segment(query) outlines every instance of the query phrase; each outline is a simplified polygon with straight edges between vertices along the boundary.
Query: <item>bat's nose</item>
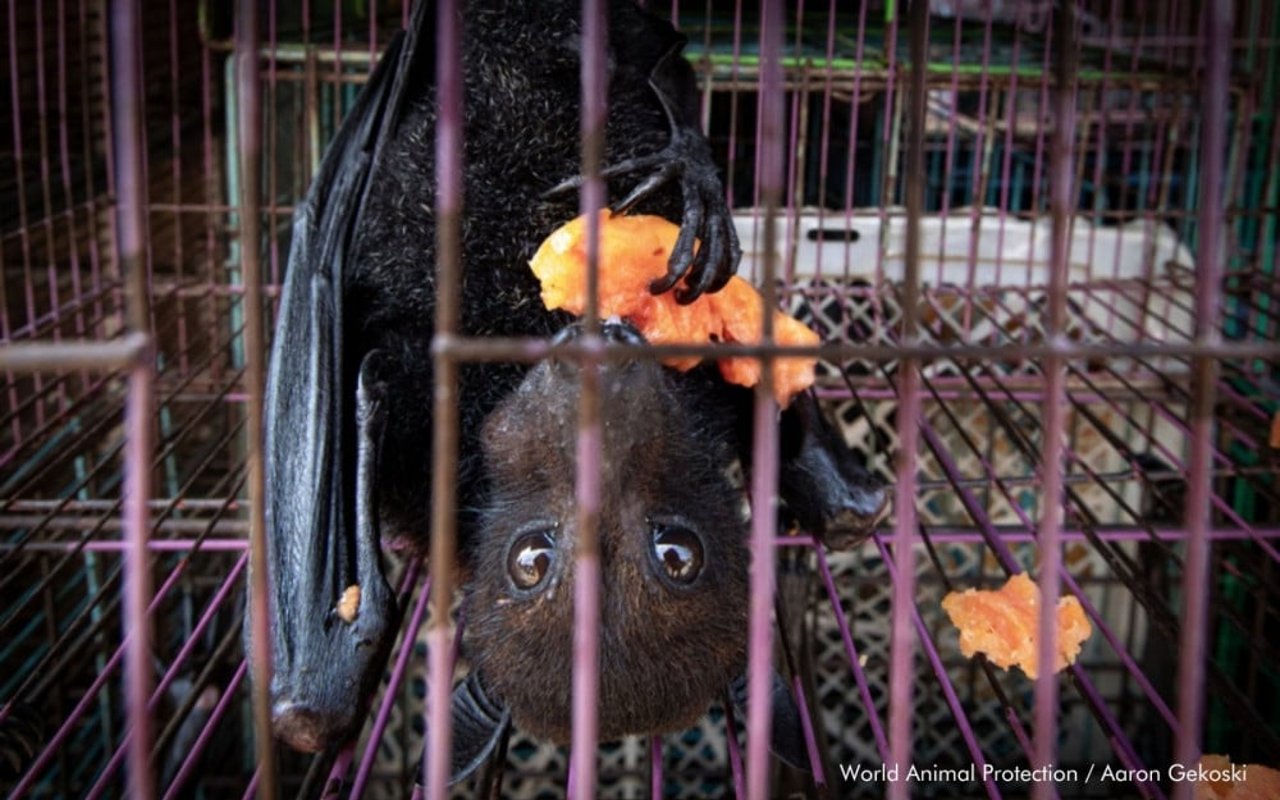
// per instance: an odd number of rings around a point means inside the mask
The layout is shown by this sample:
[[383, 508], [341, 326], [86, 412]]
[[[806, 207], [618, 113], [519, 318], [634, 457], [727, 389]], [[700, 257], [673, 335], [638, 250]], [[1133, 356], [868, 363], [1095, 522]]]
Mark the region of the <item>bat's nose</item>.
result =
[[606, 320], [602, 327], [602, 333], [606, 340], [623, 344], [638, 345], [645, 343], [645, 339], [638, 329], [628, 322], [616, 316]]
[[[629, 322], [616, 316], [603, 321], [601, 328], [601, 334], [606, 341], [623, 344], [636, 345], [645, 344], [645, 339], [637, 328]], [[575, 339], [584, 332], [583, 325], [575, 322], [560, 330], [552, 339], [552, 343], [557, 345], [566, 343]]]

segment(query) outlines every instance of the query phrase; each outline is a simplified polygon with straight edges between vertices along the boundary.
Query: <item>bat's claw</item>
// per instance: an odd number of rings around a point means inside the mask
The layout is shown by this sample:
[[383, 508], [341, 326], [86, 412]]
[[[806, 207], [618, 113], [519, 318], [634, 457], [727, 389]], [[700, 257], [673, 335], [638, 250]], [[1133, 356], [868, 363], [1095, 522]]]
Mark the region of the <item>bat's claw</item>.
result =
[[676, 300], [682, 304], [691, 303], [704, 293], [719, 291], [736, 271], [742, 253], [730, 211], [723, 195], [723, 189], [712, 162], [707, 141], [696, 135], [680, 132], [660, 155], [660, 167], [619, 204], [617, 210], [627, 210], [670, 181], [678, 180], [682, 191], [683, 211], [680, 233], [669, 259], [667, 276], [650, 283], [650, 292], [657, 294], [674, 289], [683, 280], [683, 286], [676, 289]]
[[[741, 255], [741, 249], [731, 215], [706, 142], [700, 135], [680, 130], [667, 147], [656, 154], [626, 160], [603, 170], [600, 176], [606, 181], [631, 175], [648, 173], [623, 199], [612, 206], [613, 213], [626, 213], [674, 181], [678, 181], [683, 199], [683, 211], [680, 233], [669, 257], [667, 275], [650, 283], [650, 292], [657, 294], [672, 290], [683, 280], [685, 285], [676, 289], [676, 300], [682, 304], [691, 303], [704, 293], [719, 291], [736, 271]], [[552, 198], [580, 188], [585, 179], [576, 175], [544, 193], [543, 198]]]
[[[771, 728], [770, 751], [781, 760], [795, 768], [808, 771], [810, 767], [799, 709], [790, 688], [780, 675], [771, 670], [768, 700], [771, 704], [773, 721]], [[743, 674], [737, 677], [729, 686], [729, 698], [744, 716], [749, 702], [747, 676]]]

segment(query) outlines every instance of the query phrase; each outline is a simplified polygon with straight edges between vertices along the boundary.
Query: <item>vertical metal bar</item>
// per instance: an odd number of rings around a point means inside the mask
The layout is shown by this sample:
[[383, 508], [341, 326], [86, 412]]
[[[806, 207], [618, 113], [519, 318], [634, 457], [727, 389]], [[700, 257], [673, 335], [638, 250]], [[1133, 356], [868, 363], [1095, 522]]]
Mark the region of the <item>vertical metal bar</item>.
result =
[[[170, 140], [171, 153], [170, 162], [171, 198], [172, 202], [171, 223], [174, 229], [172, 258], [176, 277], [179, 283], [184, 282], [186, 269], [184, 254], [184, 238], [182, 234], [182, 187], [183, 183], [182, 102], [180, 95], [182, 61], [179, 52], [178, 17], [178, 2], [170, 0], [168, 7], [169, 62]], [[179, 297], [176, 301], [177, 317], [178, 366], [182, 374], [188, 373], [188, 302]]]
[[265, 481], [262, 449], [265, 345], [260, 247], [260, 184], [262, 113], [258, 52], [259, 32], [257, 0], [238, 0], [236, 20], [237, 137], [240, 154], [239, 205], [241, 273], [244, 289], [245, 358], [246, 362], [247, 467], [250, 520], [250, 567], [252, 651], [249, 655], [256, 679], [251, 682], [256, 754], [260, 771], [259, 798], [275, 798], [274, 742], [270, 722], [269, 693], [271, 671], [269, 607], [264, 500]]
[[[1218, 368], [1216, 360], [1205, 355], [1192, 358], [1190, 418], [1191, 432], [1186, 520], [1187, 538], [1182, 597], [1184, 601], [1179, 663], [1178, 712], [1180, 731], [1176, 741], [1175, 758], [1180, 764], [1196, 764], [1199, 758], [1208, 624], [1211, 472], [1214, 426], [1213, 415]], [[1195, 335], [1197, 344], [1215, 344], [1221, 339], [1215, 323], [1218, 314], [1225, 245], [1223, 238], [1225, 201], [1222, 184], [1226, 143], [1233, 6], [1232, 0], [1216, 0], [1204, 7], [1203, 34], [1205, 65], [1202, 101], [1201, 140], [1202, 179], [1199, 186], [1198, 245], [1196, 262]], [[1175, 798], [1191, 798], [1194, 788], [1189, 782], [1175, 785]]]
[[650, 782], [651, 788], [650, 795], [653, 800], [661, 800], [663, 796], [664, 783], [662, 758], [663, 754], [661, 736], [650, 736]]
[[143, 121], [141, 112], [142, 66], [136, 44], [141, 30], [139, 0], [121, 0], [112, 7], [111, 81], [115, 146], [117, 209], [119, 232], [118, 246], [128, 305], [127, 322], [132, 331], [148, 331], [149, 305], [146, 269], [147, 225], [146, 213], [147, 193], [143, 171], [145, 158]]
[[725, 715], [725, 727], [727, 747], [730, 767], [730, 774], [734, 798], [741, 798], [746, 796], [743, 773], [742, 758], [737, 735], [737, 728], [732, 704], [726, 696], [723, 706]]
[[[430, 559], [430, 609], [427, 638], [429, 660], [427, 721], [426, 796], [435, 800], [445, 799], [450, 768], [451, 736], [450, 695], [452, 675], [451, 645], [453, 630], [451, 615], [456, 528], [455, 519], [458, 439], [458, 365], [453, 357], [437, 348], [434, 357], [435, 379], [433, 410], [433, 460]], [[440, 0], [436, 11], [436, 63], [438, 116], [436, 149], [437, 191], [436, 200], [437, 274], [436, 343], [447, 342], [458, 330], [461, 276], [460, 253], [460, 218], [462, 207], [463, 88], [460, 43], [462, 35], [459, 4], [454, 0]]]
[[[205, 749], [223, 717], [237, 696], [237, 690], [247, 674], [248, 662], [242, 660], [209, 716], [208, 720], [198, 735], [180, 769], [165, 794], [164, 800], [175, 800], [183, 795], [183, 786], [195, 770], [200, 755]], [[259, 764], [258, 797], [262, 797], [272, 781], [267, 765]]]
[[[899, 451], [896, 465], [894, 555], [897, 574], [892, 599], [889, 722], [890, 761], [904, 777], [908, 772], [912, 750], [912, 700], [915, 644], [912, 617], [914, 602], [915, 567], [912, 543], [917, 526], [915, 504], [919, 419], [921, 412], [919, 361], [905, 358], [899, 365], [899, 405], [897, 416]], [[905, 195], [907, 215], [904, 284], [901, 291], [903, 332], [902, 341], [914, 344], [918, 339], [920, 282], [920, 227], [924, 201], [924, 155], [928, 20], [928, 4], [923, 0], [911, 0], [909, 27], [911, 68], [907, 104], [906, 180]], [[889, 783], [887, 795], [894, 800], [906, 800], [910, 793], [910, 783], [905, 779]]]
[[[816, 226], [819, 231], [824, 227], [826, 207], [825, 199], [827, 190], [830, 163], [830, 146], [832, 119], [833, 82], [836, 70], [829, 66], [823, 70], [823, 84], [821, 122], [819, 141]], [[828, 22], [824, 56], [829, 65], [834, 58], [835, 52], [835, 33], [837, 25], [836, 10], [836, 0], [829, 0], [827, 11]], [[823, 247], [818, 247], [812, 268], [815, 283], [823, 279]], [[852, 152], [847, 155], [852, 160]]]
[[[200, 50], [200, 80], [201, 88], [200, 111], [201, 163], [206, 176], [216, 176], [214, 152], [215, 146], [213, 122], [214, 113], [213, 92], [213, 72], [211, 51], [207, 42], [202, 42]], [[204, 214], [204, 251], [203, 278], [213, 285], [221, 275], [216, 256], [218, 249], [217, 244], [222, 217], [210, 211]], [[210, 296], [202, 306], [200, 318], [205, 329], [212, 330], [217, 316], [217, 305], [214, 297]], [[203, 180], [202, 200], [208, 207], [219, 200], [216, 180]], [[222, 378], [222, 362], [213, 363], [210, 373], [215, 380]]]
[[332, 131], [336, 131], [342, 122], [344, 87], [342, 80], [344, 64], [342, 47], [343, 41], [343, 2], [334, 2], [333, 7], [333, 64], [332, 79], [333, 83], [329, 110], [332, 112]]
[[731, 208], [734, 203], [734, 178], [737, 155], [738, 136], [739, 82], [742, 41], [742, 3], [735, 3], [733, 26], [733, 39], [730, 69], [729, 106], [729, 121], [726, 163], [726, 202]]
[[1015, 26], [1009, 58], [1011, 70], [1009, 82], [1005, 90], [1004, 116], [1007, 121], [1001, 145], [1001, 163], [998, 181], [999, 188], [997, 201], [998, 213], [997, 241], [995, 252], [994, 284], [1003, 286], [1004, 248], [1008, 218], [1014, 201], [1012, 196], [1013, 154], [1016, 143], [1014, 135], [1016, 127], [1018, 86], [1021, 40], [1020, 29]]
[[[991, 161], [996, 133], [988, 103], [989, 71], [992, 52], [993, 18], [988, 14], [984, 27], [978, 105], [976, 114], [977, 126], [974, 133], [973, 152], [971, 163], [972, 187], [970, 219], [970, 242], [967, 255], [965, 290], [972, 295], [976, 284], [976, 274], [983, 214], [983, 207], [991, 178]], [[974, 304], [965, 303], [963, 315], [963, 330], [965, 340], [969, 340], [973, 330]], [[993, 97], [998, 97], [997, 90], [991, 90]]]
[[[380, 706], [377, 712], [363, 753], [350, 789], [350, 797], [361, 798], [370, 779], [380, 747], [380, 742], [389, 722], [391, 710], [396, 703], [418, 632], [424, 619], [430, 592], [430, 580], [421, 592], [402, 636], [398, 653]], [[418, 577], [420, 562], [415, 561], [409, 566], [404, 599], [406, 604], [411, 596]]]
[[[79, 305], [84, 297], [81, 260], [80, 255], [82, 249], [74, 191], [72, 186], [70, 150], [68, 121], [70, 117], [67, 86], [67, 44], [69, 25], [65, 0], [58, 0], [56, 15], [57, 45], [57, 101], [59, 181], [64, 198], [68, 240], [72, 243], [69, 249], [71, 295]], [[86, 335], [84, 305], [80, 304], [75, 311], [75, 335], [83, 339]], [[79, 376], [79, 389], [82, 394], [90, 380], [88, 372], [82, 370]]]
[[[859, 11], [854, 60], [855, 66], [850, 102], [846, 165], [843, 200], [845, 244], [843, 256], [842, 273], [847, 283], [852, 273], [852, 223], [855, 198], [854, 185], [856, 170], [857, 148], [859, 125], [859, 112], [862, 96], [863, 63], [866, 26], [867, 4], [863, 3]], [[848, 325], [848, 304], [842, 302], [840, 323], [842, 329]], [[872, 319], [879, 319], [878, 291], [873, 296]], [[882, 285], [883, 279], [878, 262], [874, 282], [877, 289]]]
[[[153, 383], [151, 352], [146, 349], [130, 372], [126, 416], [127, 449], [125, 453], [124, 530], [128, 548], [125, 558], [124, 620], [130, 640], [126, 657], [126, 700], [130, 733], [128, 790], [131, 797], [147, 800], [155, 796], [154, 778], [149, 761], [152, 738], [151, 722], [147, 707], [153, 676], [149, 622], [146, 613], [152, 590], [148, 560], [150, 478]], [[111, 77], [116, 173], [119, 259], [126, 279], [128, 323], [134, 331], [147, 332], [150, 317], [146, 267], [147, 228], [146, 213], [146, 188], [143, 176], [145, 154], [141, 108], [142, 68], [139, 50], [140, 10], [138, 0], [122, 0], [113, 6], [111, 20]]]
[[[1038, 537], [1040, 560], [1039, 588], [1041, 600], [1038, 627], [1038, 677], [1035, 688], [1033, 767], [1051, 767], [1056, 747], [1058, 686], [1055, 668], [1057, 645], [1057, 606], [1060, 590], [1058, 573], [1062, 562], [1061, 537], [1063, 506], [1063, 464], [1066, 415], [1065, 376], [1067, 367], [1063, 358], [1053, 353], [1044, 359], [1045, 397], [1042, 429], [1041, 456], [1043, 487]], [[1058, 5], [1053, 37], [1057, 51], [1054, 126], [1050, 157], [1052, 231], [1046, 336], [1051, 344], [1065, 342], [1070, 227], [1076, 199], [1072, 172], [1072, 153], [1075, 130], [1075, 0], [1066, 0]], [[1039, 781], [1032, 786], [1035, 800], [1047, 800], [1055, 794], [1052, 781]]]
[[[98, 193], [95, 180], [91, 177], [85, 176], [85, 186], [89, 199], [87, 204], [88, 215], [90, 279], [94, 296], [93, 313], [94, 327], [99, 326], [103, 318], [102, 291], [103, 282], [102, 271], [102, 261], [99, 250], [99, 241], [106, 236], [99, 233]], [[80, 70], [80, 84], [81, 112], [80, 119], [83, 129], [80, 146], [86, 163], [90, 163], [94, 146], [92, 132], [90, 103], [86, 99], [89, 95], [90, 79], [88, 75], [89, 70]], [[77, 9], [80, 24], [78, 28], [78, 41], [81, 53], [88, 53], [86, 31], [87, 27], [84, 0], [80, 0]]]
[[[1000, 793], [995, 781], [986, 774], [987, 765], [976, 734], [962, 705], [936, 645], [931, 640], [920, 611], [913, 606], [908, 613], [912, 624], [920, 639], [923, 654], [930, 665], [962, 739], [970, 753], [976, 773], [983, 776], [981, 781], [989, 798], [1000, 798]], [[883, 559], [891, 581], [896, 585], [902, 580], [894, 564], [900, 560], [891, 556], [878, 534], [874, 539]], [[909, 788], [908, 779], [902, 778], [890, 783], [890, 791], [894, 786]]]
[[[280, 137], [274, 132], [281, 127], [282, 106], [280, 101], [278, 56], [279, 46], [278, 0], [269, 0], [267, 24], [267, 97], [263, 114], [271, 114], [265, 123], [264, 133], [267, 137], [265, 155], [267, 168], [264, 210], [268, 221], [267, 242], [269, 270], [265, 281], [277, 290], [281, 281], [279, 243], [281, 227], [279, 223], [280, 213], [278, 206], [280, 194], [278, 177], [282, 159]], [[286, 144], [285, 152], [291, 152], [292, 148]]]
[[[22, 190], [22, 165], [17, 156], [17, 143], [22, 135], [19, 114], [20, 84], [18, 80], [16, 36], [16, 5], [10, 1], [7, 15], [9, 31], [8, 42], [11, 82], [10, 91], [11, 119], [14, 141], [13, 167], [18, 191]], [[0, 338], [7, 342], [11, 339], [13, 326], [9, 318], [10, 300], [8, 296], [7, 280], [0, 280]], [[5, 375], [8, 388], [10, 410], [16, 409], [20, 402], [14, 373], [10, 372]], [[22, 430], [19, 418], [15, 414], [12, 424], [12, 436], [16, 447], [23, 442]], [[4, 253], [4, 248], [0, 247], [0, 274], [9, 275], [9, 270]], [[25, 225], [20, 223], [20, 241], [25, 248], [26, 240]]]
[[[764, 800], [769, 794], [769, 748], [772, 714], [769, 689], [772, 675], [772, 613], [774, 606], [775, 578], [774, 544], [778, 478], [777, 406], [772, 392], [774, 360], [767, 352], [761, 359], [762, 374], [755, 393], [751, 490], [751, 594], [748, 639], [748, 681], [746, 789], [749, 800]], [[781, 0], [765, 0], [762, 10], [760, 53], [761, 59], [759, 165], [758, 184], [764, 223], [764, 256], [761, 285], [763, 307], [761, 341], [766, 348], [773, 343], [773, 311], [776, 307], [777, 245], [777, 217], [782, 199], [785, 164], [785, 95], [781, 59], [785, 23]]]
[[[953, 65], [948, 99], [944, 101], [949, 122], [944, 147], [942, 174], [939, 190], [941, 196], [938, 203], [939, 239], [937, 258], [936, 283], [940, 286], [946, 284], [946, 229], [952, 211], [951, 198], [957, 150], [956, 137], [961, 110], [959, 86], [959, 66], [962, 62], [962, 17], [958, 14], [953, 22], [952, 51]], [[970, 177], [971, 185], [977, 183], [976, 175]]]
[[[581, 364], [581, 386], [576, 453], [575, 497], [577, 510], [574, 545], [575, 565], [571, 751], [573, 762], [568, 784], [568, 797], [584, 800], [595, 797], [598, 693], [600, 567], [598, 529], [603, 449], [599, 362], [589, 358]], [[605, 146], [608, 80], [606, 53], [608, 23], [603, 0], [583, 0], [581, 7], [582, 21], [581, 86], [582, 96], [580, 126], [583, 184], [580, 197], [580, 210], [587, 218], [587, 297], [584, 319], [587, 341], [597, 341], [599, 272], [599, 209], [605, 205], [605, 188], [600, 172]]]
[[[9, 58], [11, 89], [9, 98], [11, 105], [12, 154], [15, 182], [16, 206], [23, 277], [23, 296], [28, 326], [34, 326], [38, 317], [36, 309], [35, 288], [35, 278], [32, 269], [32, 258], [31, 227], [29, 223], [24, 145], [22, 133], [25, 127], [22, 123], [21, 112], [23, 107], [21, 90], [24, 83], [19, 67], [17, 4], [11, 0], [9, 7]], [[37, 374], [34, 379], [37, 392], [41, 386], [41, 378]], [[42, 422], [42, 408], [36, 407], [37, 421]]]

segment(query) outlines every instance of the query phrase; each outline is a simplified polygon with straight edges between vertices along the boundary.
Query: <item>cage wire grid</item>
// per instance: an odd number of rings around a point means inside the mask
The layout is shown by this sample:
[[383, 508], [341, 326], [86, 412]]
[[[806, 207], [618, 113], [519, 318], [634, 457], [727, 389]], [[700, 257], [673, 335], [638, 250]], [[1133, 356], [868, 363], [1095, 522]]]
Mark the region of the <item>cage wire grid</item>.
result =
[[[1277, 562], [1277, 241], [1280, 11], [1265, 0], [1151, 3], [975, 1], [731, 4], [649, 3], [683, 30], [703, 94], [704, 127], [721, 164], [746, 255], [741, 270], [822, 334], [819, 390], [850, 442], [896, 488], [895, 516], [855, 552], [827, 552], [807, 535], [757, 523], [764, 602], [755, 610], [754, 664], [771, 659], [767, 621], [807, 718], [814, 780], [833, 796], [1185, 796], [1190, 787], [1156, 779], [1125, 784], [842, 780], [841, 766], [892, 764], [1158, 768], [1208, 751], [1276, 767], [1280, 752]], [[0, 432], [0, 741], [9, 796], [250, 796], [273, 779], [279, 795], [398, 797], [410, 792], [422, 748], [429, 654], [451, 666], [465, 621], [429, 628], [430, 567], [389, 551], [405, 622], [362, 736], [338, 752], [310, 758], [276, 751], [277, 769], [260, 772], [240, 629], [244, 613], [261, 357], [287, 254], [290, 218], [335, 128], [410, 6], [394, 0], [218, 3], [169, 0], [8, 0], [2, 25], [11, 120], [0, 141], [0, 367], [5, 375]], [[685, 733], [603, 744], [593, 760], [516, 735], [509, 745], [501, 795], [635, 797], [767, 796], [815, 788], [784, 770], [769, 776], [759, 715], [739, 720], [726, 705]], [[1064, 678], [1036, 681], [963, 657], [938, 601], [949, 589], [996, 585], [1016, 569], [1036, 574], [1045, 597], [1078, 596], [1096, 631]], [[451, 339], [450, 358], [538, 357], [545, 344]]]

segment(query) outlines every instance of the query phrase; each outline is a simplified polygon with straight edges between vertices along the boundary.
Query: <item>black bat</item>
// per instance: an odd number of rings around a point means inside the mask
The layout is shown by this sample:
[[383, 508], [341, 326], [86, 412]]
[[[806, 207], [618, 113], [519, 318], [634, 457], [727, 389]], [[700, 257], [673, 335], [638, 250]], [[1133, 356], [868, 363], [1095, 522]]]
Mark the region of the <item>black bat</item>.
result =
[[[429, 478], [432, 323], [434, 316], [434, 38], [424, 1], [417, 4], [410, 26], [390, 47], [334, 139], [296, 220], [273, 350], [266, 403], [267, 515], [272, 621], [272, 714], [276, 734], [298, 750], [320, 750], [357, 732], [400, 620], [378, 553], [383, 533], [425, 543]], [[607, 370], [602, 635], [600, 730], [604, 737], [682, 728], [726, 690], [742, 701], [747, 555], [739, 491], [723, 477], [732, 461], [749, 456], [750, 391], [729, 387], [707, 368], [681, 374], [639, 361]], [[462, 778], [484, 761], [511, 721], [561, 742], [567, 736], [574, 416], [576, 368], [556, 361], [537, 366], [469, 364], [460, 373], [459, 556], [467, 574], [468, 652], [477, 667], [454, 693], [454, 778]], [[542, 238], [577, 214], [580, 43], [579, 0], [477, 1], [463, 4], [465, 105], [462, 326], [465, 335], [574, 336], [577, 329], [564, 314], [546, 312], [527, 261]], [[709, 146], [698, 130], [696, 85], [675, 29], [626, 0], [609, 3], [609, 108], [605, 171], [613, 207], [661, 215], [682, 225], [667, 278], [651, 288], [687, 301], [724, 285], [741, 254]], [[803, 395], [782, 416], [782, 498], [814, 532], [846, 543], [864, 535], [884, 511], [887, 497], [823, 420], [812, 395]], [[794, 703], [781, 679], [775, 681], [774, 750], [792, 762], [803, 758]], [[620, 322], [605, 327], [610, 339], [635, 344], [639, 334]]]

